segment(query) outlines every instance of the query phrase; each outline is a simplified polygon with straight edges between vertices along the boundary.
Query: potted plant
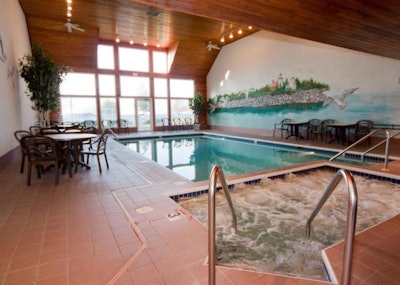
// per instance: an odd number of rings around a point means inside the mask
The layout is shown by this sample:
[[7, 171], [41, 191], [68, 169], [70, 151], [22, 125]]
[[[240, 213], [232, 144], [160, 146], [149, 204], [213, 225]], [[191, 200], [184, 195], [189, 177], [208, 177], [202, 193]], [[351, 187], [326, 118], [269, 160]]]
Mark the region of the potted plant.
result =
[[195, 130], [199, 130], [200, 129], [200, 125], [198, 121], [199, 116], [203, 110], [205, 106], [206, 103], [201, 93], [197, 91], [193, 98], [189, 99], [189, 108], [193, 111], [194, 115], [195, 125]]
[[39, 44], [34, 43], [32, 47], [32, 54], [26, 54], [23, 58], [19, 60], [19, 71], [21, 76], [27, 84], [28, 89], [26, 92], [33, 104], [32, 109], [37, 111], [38, 119], [42, 128], [49, 125], [49, 119], [50, 111], [54, 111], [59, 109], [59, 86], [70, 69], [56, 63], [47, 55]]

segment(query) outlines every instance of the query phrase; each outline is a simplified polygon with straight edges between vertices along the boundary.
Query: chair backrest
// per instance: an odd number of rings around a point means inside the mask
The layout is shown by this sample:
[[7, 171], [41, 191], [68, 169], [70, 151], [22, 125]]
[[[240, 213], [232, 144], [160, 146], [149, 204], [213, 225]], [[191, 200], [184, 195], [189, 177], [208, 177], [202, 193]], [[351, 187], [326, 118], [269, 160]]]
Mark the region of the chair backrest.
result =
[[128, 121], [125, 119], [121, 119], [120, 122], [119, 126], [121, 127], [119, 128], [127, 128], [128, 126]]
[[321, 131], [327, 131], [329, 129], [329, 125], [334, 123], [336, 121], [333, 119], [326, 119], [322, 121], [321, 122]]
[[14, 137], [19, 141], [17, 142], [21, 142], [21, 139], [26, 136], [30, 136], [32, 134], [28, 131], [24, 130], [18, 130], [14, 132]]
[[84, 128], [93, 127], [97, 126], [96, 125], [95, 121], [91, 120], [86, 120], [82, 123], [84, 127]]
[[111, 128], [112, 126], [112, 121], [110, 120], [102, 120], [102, 127], [105, 128]]
[[185, 119], [185, 123], [187, 126], [192, 125], [193, 125], [193, 119], [189, 117], [186, 117]]
[[373, 125], [373, 121], [369, 120], [359, 120], [356, 124], [355, 129], [355, 133], [358, 135], [365, 135], [369, 133]]
[[316, 130], [319, 126], [321, 122], [321, 120], [317, 119], [312, 119], [308, 121], [308, 125], [307, 126], [308, 130]]
[[46, 161], [53, 161], [58, 159], [57, 142], [49, 137], [43, 136], [32, 135], [30, 136], [24, 136], [21, 140], [21, 144], [28, 156], [28, 158], [31, 162]]
[[96, 142], [96, 150], [97, 154], [102, 153], [104, 153], [106, 150], [106, 145], [108, 138], [111, 134], [108, 130], [111, 130], [109, 129], [105, 129], [105, 130], [98, 138]]
[[38, 135], [42, 134], [42, 128], [39, 126], [30, 126], [29, 130], [32, 136], [33, 135]]
[[287, 118], [283, 119], [280, 123], [281, 126], [283, 126], [287, 123], [289, 123], [293, 121], [293, 120], [289, 118]]
[[165, 126], [170, 126], [171, 124], [170, 125], [170, 120], [167, 118], [163, 118], [162, 120], [161, 118], [162, 124], [165, 128]]
[[182, 125], [182, 122], [180, 118], [176, 117], [177, 118], [173, 118], [173, 124], [176, 126]]

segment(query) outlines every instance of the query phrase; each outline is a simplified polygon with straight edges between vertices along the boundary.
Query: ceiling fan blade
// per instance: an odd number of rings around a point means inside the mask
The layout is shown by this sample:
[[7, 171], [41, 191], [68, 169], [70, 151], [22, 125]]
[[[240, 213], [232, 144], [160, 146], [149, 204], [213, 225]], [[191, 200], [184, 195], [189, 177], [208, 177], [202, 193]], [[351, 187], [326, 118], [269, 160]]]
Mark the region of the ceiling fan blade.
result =
[[83, 32], [86, 31], [78, 26], [80, 25], [71, 24], [71, 27], [76, 30]]

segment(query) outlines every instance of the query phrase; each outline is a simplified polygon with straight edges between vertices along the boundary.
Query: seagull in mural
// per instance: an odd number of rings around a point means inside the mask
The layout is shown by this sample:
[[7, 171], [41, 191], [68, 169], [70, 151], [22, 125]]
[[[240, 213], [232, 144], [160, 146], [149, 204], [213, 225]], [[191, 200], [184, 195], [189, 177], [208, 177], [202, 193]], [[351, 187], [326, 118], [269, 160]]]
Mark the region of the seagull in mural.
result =
[[338, 106], [340, 110], [341, 110], [345, 109], [347, 105], [344, 101], [347, 95], [352, 94], [359, 88], [357, 87], [358, 88], [353, 88], [344, 90], [337, 98], [332, 96], [326, 96], [326, 98], [323, 104], [323, 106], [326, 106], [333, 102]]

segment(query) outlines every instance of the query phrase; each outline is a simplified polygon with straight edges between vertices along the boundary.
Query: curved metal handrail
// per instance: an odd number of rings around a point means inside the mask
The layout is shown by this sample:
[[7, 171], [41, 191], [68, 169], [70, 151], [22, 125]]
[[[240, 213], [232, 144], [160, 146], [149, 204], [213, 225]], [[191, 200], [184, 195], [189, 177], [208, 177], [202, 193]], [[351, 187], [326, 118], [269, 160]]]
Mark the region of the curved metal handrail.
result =
[[388, 156], [389, 145], [388, 141], [393, 138], [399, 135], [400, 133], [400, 131], [388, 137], [389, 131], [385, 130], [386, 134], [386, 139], [380, 142], [374, 146], [367, 150], [361, 154], [361, 161], [365, 160], [364, 159], [365, 154], [366, 154], [379, 146], [385, 143], [386, 143], [385, 154], [385, 161], [384, 170], [387, 170]]
[[307, 221], [306, 226], [306, 237], [310, 239], [311, 228], [311, 224], [314, 219], [320, 210], [332, 193], [342, 178], [344, 178], [348, 194], [348, 205], [347, 214], [346, 229], [344, 250], [343, 259], [343, 264], [341, 280], [340, 285], [346, 285], [350, 284], [353, 247], [354, 238], [355, 234], [355, 229], [357, 210], [357, 192], [356, 187], [353, 176], [350, 171], [341, 169], [337, 171], [337, 172], [333, 179], [326, 189], [322, 197], [314, 210]]
[[232, 224], [236, 232], [237, 227], [236, 215], [226, 182], [222, 169], [216, 164], [211, 171], [210, 178], [208, 196], [208, 248], [209, 256], [208, 254], [209, 272], [209, 285], [215, 285], [215, 277], [216, 255], [216, 242], [215, 238], [216, 234], [215, 209], [215, 195], [217, 184], [217, 178], [219, 177], [220, 181], [229, 205], [232, 215]]
[[[389, 146], [390, 140], [390, 136], [389, 131], [388, 131], [384, 129], [376, 129], [366, 135], [359, 140], [355, 142], [331, 158], [330, 157], [329, 161], [333, 161], [334, 160], [338, 157], [342, 155], [355, 146], [359, 144], [364, 141], [371, 136], [379, 132], [385, 132], [387, 138], [383, 141], [386, 142], [385, 152], [384, 169], [387, 169], [388, 159]], [[378, 146], [375, 146], [371, 148], [366, 152], [362, 154], [362, 160], [365, 153], [366, 153], [377, 147]], [[380, 145], [383, 143], [381, 142], [378, 144]]]

